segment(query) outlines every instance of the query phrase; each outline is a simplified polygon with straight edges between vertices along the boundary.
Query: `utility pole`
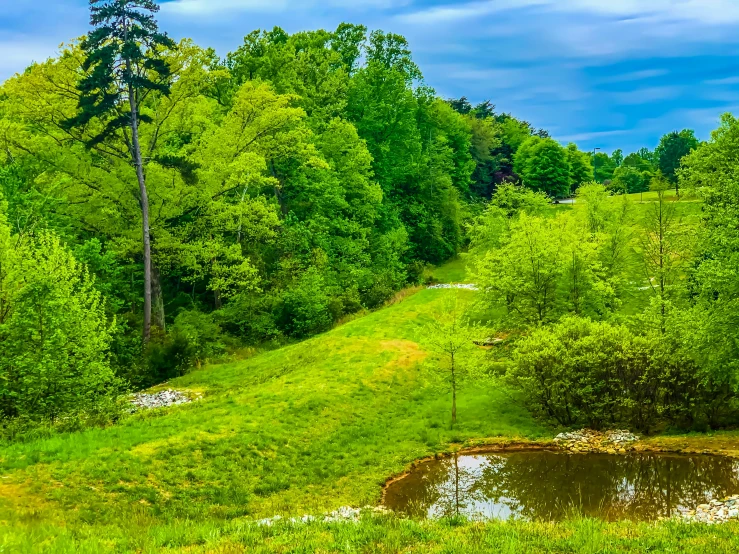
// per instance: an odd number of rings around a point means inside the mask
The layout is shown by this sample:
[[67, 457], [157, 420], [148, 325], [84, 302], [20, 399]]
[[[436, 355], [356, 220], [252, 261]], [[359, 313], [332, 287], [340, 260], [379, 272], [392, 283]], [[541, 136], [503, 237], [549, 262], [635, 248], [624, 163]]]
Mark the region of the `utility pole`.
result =
[[602, 149], [598, 147], [595, 147], [593, 151], [593, 159], [594, 177], [594, 181], [597, 182], [597, 163], [596, 152]]

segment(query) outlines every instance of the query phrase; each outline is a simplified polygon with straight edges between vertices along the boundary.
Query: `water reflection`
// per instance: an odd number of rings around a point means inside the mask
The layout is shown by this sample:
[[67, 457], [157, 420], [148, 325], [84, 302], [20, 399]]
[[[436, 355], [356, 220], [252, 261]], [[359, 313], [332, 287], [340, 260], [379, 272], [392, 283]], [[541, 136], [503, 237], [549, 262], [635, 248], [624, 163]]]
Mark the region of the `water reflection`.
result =
[[582, 454], [537, 451], [499, 454], [465, 455], [423, 463], [407, 477], [390, 485], [386, 494], [385, 506], [414, 517], [440, 517], [458, 514], [480, 519], [516, 517], [530, 519], [558, 520], [577, 513], [612, 520], [622, 519], [651, 520], [671, 515], [678, 507], [690, 507], [739, 492], [739, 462], [726, 457], [649, 454], [628, 455]]

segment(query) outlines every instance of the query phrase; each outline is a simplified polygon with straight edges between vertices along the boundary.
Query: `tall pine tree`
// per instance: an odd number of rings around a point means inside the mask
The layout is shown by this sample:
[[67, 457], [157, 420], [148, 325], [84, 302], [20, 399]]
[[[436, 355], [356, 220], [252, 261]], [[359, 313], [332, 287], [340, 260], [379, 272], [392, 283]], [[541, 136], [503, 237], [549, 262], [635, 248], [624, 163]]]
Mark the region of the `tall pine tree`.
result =
[[149, 206], [145, 175], [145, 165], [139, 139], [139, 126], [141, 122], [151, 122], [139, 109], [147, 96], [154, 91], [169, 95], [172, 73], [160, 54], [163, 49], [173, 49], [176, 45], [166, 34], [160, 33], [154, 15], [160, 8], [153, 0], [90, 0], [91, 22], [93, 29], [81, 44], [85, 57], [83, 65], [84, 76], [78, 83], [80, 98], [78, 115], [65, 123], [69, 127], [87, 126], [94, 120], [102, 122], [101, 130], [87, 144], [91, 148], [111, 140], [118, 141], [122, 138], [137, 174], [139, 199], [142, 216], [144, 263], [144, 340], [149, 341], [151, 329], [152, 297], [152, 275]]

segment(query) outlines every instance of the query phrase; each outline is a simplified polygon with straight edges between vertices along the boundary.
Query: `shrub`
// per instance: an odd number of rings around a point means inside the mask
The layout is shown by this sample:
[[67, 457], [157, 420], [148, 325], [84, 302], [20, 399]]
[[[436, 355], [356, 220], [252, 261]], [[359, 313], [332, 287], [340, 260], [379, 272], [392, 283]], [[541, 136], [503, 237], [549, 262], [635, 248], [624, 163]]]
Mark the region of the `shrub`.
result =
[[0, 415], [5, 418], [19, 417], [54, 421], [65, 415], [95, 409], [96, 405], [103, 404], [115, 395], [120, 385], [109, 363], [112, 326], [106, 319], [103, 299], [84, 266], [77, 262], [70, 251], [53, 234], [43, 234], [33, 239], [11, 238], [7, 226], [0, 220], [0, 360]]
[[507, 375], [508, 382], [521, 391], [530, 410], [565, 426], [586, 425], [597, 430], [605, 427], [626, 426], [645, 432], [666, 424], [684, 428], [695, 428], [709, 421], [714, 427], [721, 423], [716, 411], [718, 400], [723, 406], [735, 402], [736, 398], [733, 388], [700, 366], [684, 346], [686, 342], [674, 342], [669, 333], [660, 331], [637, 335], [624, 326], [575, 317], [567, 317], [554, 325], [537, 329], [521, 342], [514, 354], [514, 362]]

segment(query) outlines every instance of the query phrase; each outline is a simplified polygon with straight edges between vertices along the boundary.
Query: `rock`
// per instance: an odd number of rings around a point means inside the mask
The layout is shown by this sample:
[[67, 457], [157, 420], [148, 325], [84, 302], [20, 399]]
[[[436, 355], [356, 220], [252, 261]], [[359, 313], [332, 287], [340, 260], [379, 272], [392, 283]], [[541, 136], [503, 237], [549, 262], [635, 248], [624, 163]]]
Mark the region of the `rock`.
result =
[[560, 446], [566, 449], [577, 452], [606, 452], [610, 454], [625, 453], [630, 445], [640, 439], [637, 436], [626, 430], [609, 431], [604, 433], [585, 429], [575, 432], [561, 433], [555, 437], [554, 442]]
[[203, 396], [197, 393], [193, 398], [182, 392], [169, 389], [160, 392], [148, 394], [146, 393], [137, 393], [132, 396], [131, 403], [134, 407], [132, 411], [139, 409], [152, 409], [184, 404], [192, 402], [194, 400], [198, 400]]
[[358, 522], [363, 514], [370, 514], [383, 515], [391, 512], [383, 507], [373, 507], [355, 508], [347, 506], [343, 506], [327, 514], [321, 516], [307, 515], [285, 519], [278, 515], [268, 518], [258, 520], [254, 523], [261, 526], [271, 526], [280, 521], [295, 525], [302, 524], [307, 524], [316, 521], [327, 523], [336, 523], [349, 522], [354, 523]]
[[478, 290], [478, 286], [474, 284], [436, 284], [438, 285], [433, 285], [426, 287], [431, 290], [438, 289], [459, 289], [476, 291]]
[[711, 524], [724, 523], [731, 520], [739, 520], [739, 508], [730, 507], [729, 503], [730, 499], [718, 500], [713, 499], [707, 504], [701, 504], [694, 510], [681, 509], [679, 517], [684, 521]]

